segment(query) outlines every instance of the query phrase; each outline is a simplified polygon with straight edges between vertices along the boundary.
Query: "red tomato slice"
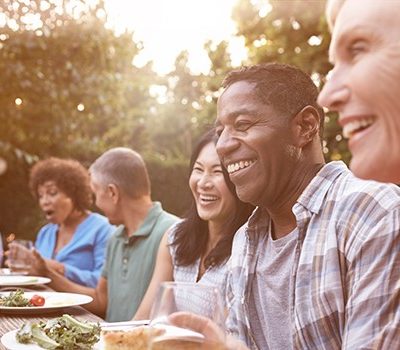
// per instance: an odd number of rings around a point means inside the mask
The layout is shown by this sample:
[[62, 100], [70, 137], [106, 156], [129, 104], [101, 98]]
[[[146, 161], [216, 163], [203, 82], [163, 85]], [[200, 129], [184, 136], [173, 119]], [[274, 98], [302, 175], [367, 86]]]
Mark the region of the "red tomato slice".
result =
[[39, 295], [33, 295], [31, 299], [30, 298], [30, 303], [35, 306], [43, 306], [45, 304], [45, 300], [44, 297], [43, 297]]

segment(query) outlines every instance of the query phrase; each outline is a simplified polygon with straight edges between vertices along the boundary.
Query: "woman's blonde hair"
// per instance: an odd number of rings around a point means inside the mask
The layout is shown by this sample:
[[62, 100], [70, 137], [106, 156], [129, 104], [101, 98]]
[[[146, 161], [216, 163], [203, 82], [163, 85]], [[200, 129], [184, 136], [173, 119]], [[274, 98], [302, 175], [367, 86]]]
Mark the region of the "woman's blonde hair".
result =
[[337, 16], [341, 8], [345, 1], [346, 0], [328, 0], [326, 6], [326, 16], [330, 31], [332, 32]]

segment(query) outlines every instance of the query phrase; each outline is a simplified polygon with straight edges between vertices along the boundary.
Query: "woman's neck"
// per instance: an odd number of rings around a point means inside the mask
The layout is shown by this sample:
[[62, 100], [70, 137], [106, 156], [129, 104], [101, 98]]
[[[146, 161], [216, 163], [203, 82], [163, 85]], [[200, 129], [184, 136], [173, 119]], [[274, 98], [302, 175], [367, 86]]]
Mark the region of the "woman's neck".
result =
[[208, 234], [207, 253], [214, 248], [222, 237], [223, 233], [224, 235], [224, 231], [223, 229], [224, 225], [218, 222], [210, 221], [208, 223]]
[[60, 226], [59, 231], [62, 234], [74, 234], [78, 225], [86, 219], [89, 214], [89, 211], [83, 211], [75, 209], [71, 212], [71, 214], [66, 218], [67, 219], [58, 226]]

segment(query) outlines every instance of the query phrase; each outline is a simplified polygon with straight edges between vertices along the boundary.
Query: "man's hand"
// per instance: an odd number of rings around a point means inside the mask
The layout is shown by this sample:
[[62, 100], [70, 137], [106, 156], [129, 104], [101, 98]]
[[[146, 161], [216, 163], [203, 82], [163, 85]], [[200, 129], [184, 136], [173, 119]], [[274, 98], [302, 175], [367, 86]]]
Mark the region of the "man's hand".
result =
[[170, 323], [176, 326], [183, 328], [187, 328], [200, 333], [203, 334], [206, 340], [214, 343], [221, 344], [228, 350], [250, 350], [242, 342], [229, 335], [226, 335], [224, 331], [216, 324], [208, 318], [190, 313], [186, 312], [177, 312], [169, 316]]

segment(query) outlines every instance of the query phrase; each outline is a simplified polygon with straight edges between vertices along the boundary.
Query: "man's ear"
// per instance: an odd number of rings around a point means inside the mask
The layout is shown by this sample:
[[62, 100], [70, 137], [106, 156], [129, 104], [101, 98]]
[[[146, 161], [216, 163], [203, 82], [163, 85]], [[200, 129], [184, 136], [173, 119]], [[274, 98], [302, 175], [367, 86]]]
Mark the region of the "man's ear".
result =
[[319, 134], [320, 126], [320, 118], [317, 110], [313, 106], [308, 105], [299, 112], [296, 115], [292, 120], [292, 130], [294, 131], [294, 135], [296, 146], [302, 148], [309, 144]]
[[114, 184], [108, 184], [107, 186], [107, 190], [110, 196], [110, 197], [114, 204], [117, 203], [120, 197], [120, 195], [119, 188]]

